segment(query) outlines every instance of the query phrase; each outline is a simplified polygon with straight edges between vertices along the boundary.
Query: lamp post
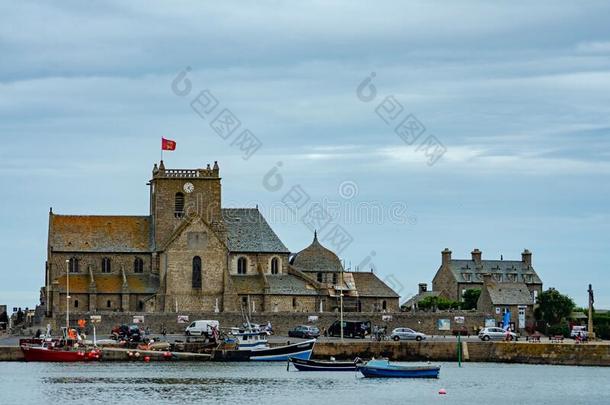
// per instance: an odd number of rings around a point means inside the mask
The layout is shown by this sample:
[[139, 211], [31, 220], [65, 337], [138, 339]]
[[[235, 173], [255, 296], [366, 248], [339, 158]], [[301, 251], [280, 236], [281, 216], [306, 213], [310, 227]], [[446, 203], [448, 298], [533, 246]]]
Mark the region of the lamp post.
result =
[[70, 260], [66, 258], [66, 337], [68, 336], [69, 328], [69, 301], [70, 297], [69, 288], [69, 270]]

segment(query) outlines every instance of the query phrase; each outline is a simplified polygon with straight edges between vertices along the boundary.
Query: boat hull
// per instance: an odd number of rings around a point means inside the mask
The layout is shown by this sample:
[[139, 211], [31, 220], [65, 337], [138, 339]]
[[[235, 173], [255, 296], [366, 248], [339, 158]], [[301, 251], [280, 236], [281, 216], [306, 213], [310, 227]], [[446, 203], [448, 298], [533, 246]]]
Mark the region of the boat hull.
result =
[[270, 348], [260, 349], [250, 351], [250, 361], [286, 361], [290, 358], [295, 358], [304, 360], [308, 360], [310, 359], [316, 340], [311, 340], [289, 345]]
[[22, 346], [21, 348], [26, 362], [81, 362], [98, 360], [100, 357], [99, 352], [80, 350], [58, 350], [41, 347], [31, 346]]
[[405, 366], [391, 365], [387, 362], [382, 362], [376, 361], [371, 364], [358, 365], [358, 370], [362, 373], [364, 377], [371, 378], [439, 378], [440, 366]]
[[309, 360], [303, 360], [292, 358], [291, 357], [290, 361], [298, 371], [351, 371], [353, 372], [357, 370], [357, 365], [353, 362], [328, 362]]

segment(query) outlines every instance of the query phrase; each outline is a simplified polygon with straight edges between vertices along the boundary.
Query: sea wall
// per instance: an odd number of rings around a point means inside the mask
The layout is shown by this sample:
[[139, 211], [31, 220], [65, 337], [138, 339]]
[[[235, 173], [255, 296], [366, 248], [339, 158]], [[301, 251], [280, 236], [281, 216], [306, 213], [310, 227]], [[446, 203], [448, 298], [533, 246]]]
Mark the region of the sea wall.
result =
[[[610, 366], [610, 345], [602, 343], [575, 344], [571, 343], [484, 342], [462, 342], [462, 360], [473, 362], [491, 362], [566, 365], [591, 366]], [[399, 361], [458, 361], [457, 342], [428, 341], [418, 342], [375, 342], [371, 341], [355, 342], [320, 342], [315, 345], [314, 358], [327, 358], [331, 356], [341, 359], [384, 357]]]
[[[472, 333], [476, 333], [484, 324], [485, 317], [482, 313], [469, 311], [440, 311], [433, 313], [424, 312], [383, 314], [379, 313], [345, 313], [344, 320], [369, 320], [373, 325], [387, 326], [388, 332], [397, 327], [409, 327], [430, 335], [446, 335], [451, 334], [451, 329], [458, 328], [463, 328]], [[194, 320], [219, 320], [222, 329], [243, 324], [243, 316], [239, 313], [191, 313], [187, 312], [179, 313], [148, 313], [126, 312], [97, 312], [101, 317], [101, 323], [96, 327], [101, 336], [108, 334], [115, 325], [133, 323], [135, 317], [143, 317], [142, 327], [149, 329], [151, 333], [159, 333], [163, 328], [169, 333], [183, 333], [187, 325]], [[322, 330], [327, 328], [335, 321], [339, 319], [339, 314], [333, 313], [266, 312], [268, 313], [255, 313], [250, 316], [251, 323], [266, 324], [271, 321], [276, 334], [286, 335], [288, 330], [299, 324], [314, 324]], [[72, 321], [75, 326], [78, 319], [89, 320], [91, 313], [70, 313]], [[46, 320], [55, 328], [64, 325], [65, 319], [58, 318]], [[448, 320], [445, 324], [449, 329], [439, 330], [437, 322], [439, 319]], [[188, 317], [188, 323], [178, 323], [178, 315]], [[459, 325], [455, 321], [455, 317], [463, 317], [464, 323]], [[316, 321], [310, 321], [310, 317], [316, 317]]]

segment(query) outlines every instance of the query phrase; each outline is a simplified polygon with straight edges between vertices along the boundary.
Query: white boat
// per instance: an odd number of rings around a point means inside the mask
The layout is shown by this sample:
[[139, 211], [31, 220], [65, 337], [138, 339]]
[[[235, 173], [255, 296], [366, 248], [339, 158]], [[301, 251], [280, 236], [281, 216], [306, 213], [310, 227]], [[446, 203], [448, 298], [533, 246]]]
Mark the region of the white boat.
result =
[[259, 329], [248, 329], [232, 328], [227, 342], [236, 343], [238, 351], [245, 351], [249, 352], [248, 360], [257, 361], [286, 361], [290, 358], [296, 358], [304, 360], [309, 360], [311, 356], [316, 340], [314, 339], [301, 342], [274, 347], [270, 347], [267, 339], [268, 333]]

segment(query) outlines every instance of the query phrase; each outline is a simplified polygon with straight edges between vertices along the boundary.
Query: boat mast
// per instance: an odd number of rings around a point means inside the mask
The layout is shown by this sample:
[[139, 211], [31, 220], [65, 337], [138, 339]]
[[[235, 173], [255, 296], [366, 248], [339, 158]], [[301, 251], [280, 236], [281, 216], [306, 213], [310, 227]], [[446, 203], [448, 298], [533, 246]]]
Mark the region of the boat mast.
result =
[[69, 327], [69, 298], [70, 300], [69, 291], [69, 266], [70, 262], [69, 259], [66, 259], [66, 337], [68, 337]]
[[341, 266], [341, 270], [340, 291], [340, 326], [341, 324], [340, 331], [340, 336], [342, 342], [344, 338], [344, 332], [343, 311], [343, 295], [344, 297], [343, 290], [343, 266]]

